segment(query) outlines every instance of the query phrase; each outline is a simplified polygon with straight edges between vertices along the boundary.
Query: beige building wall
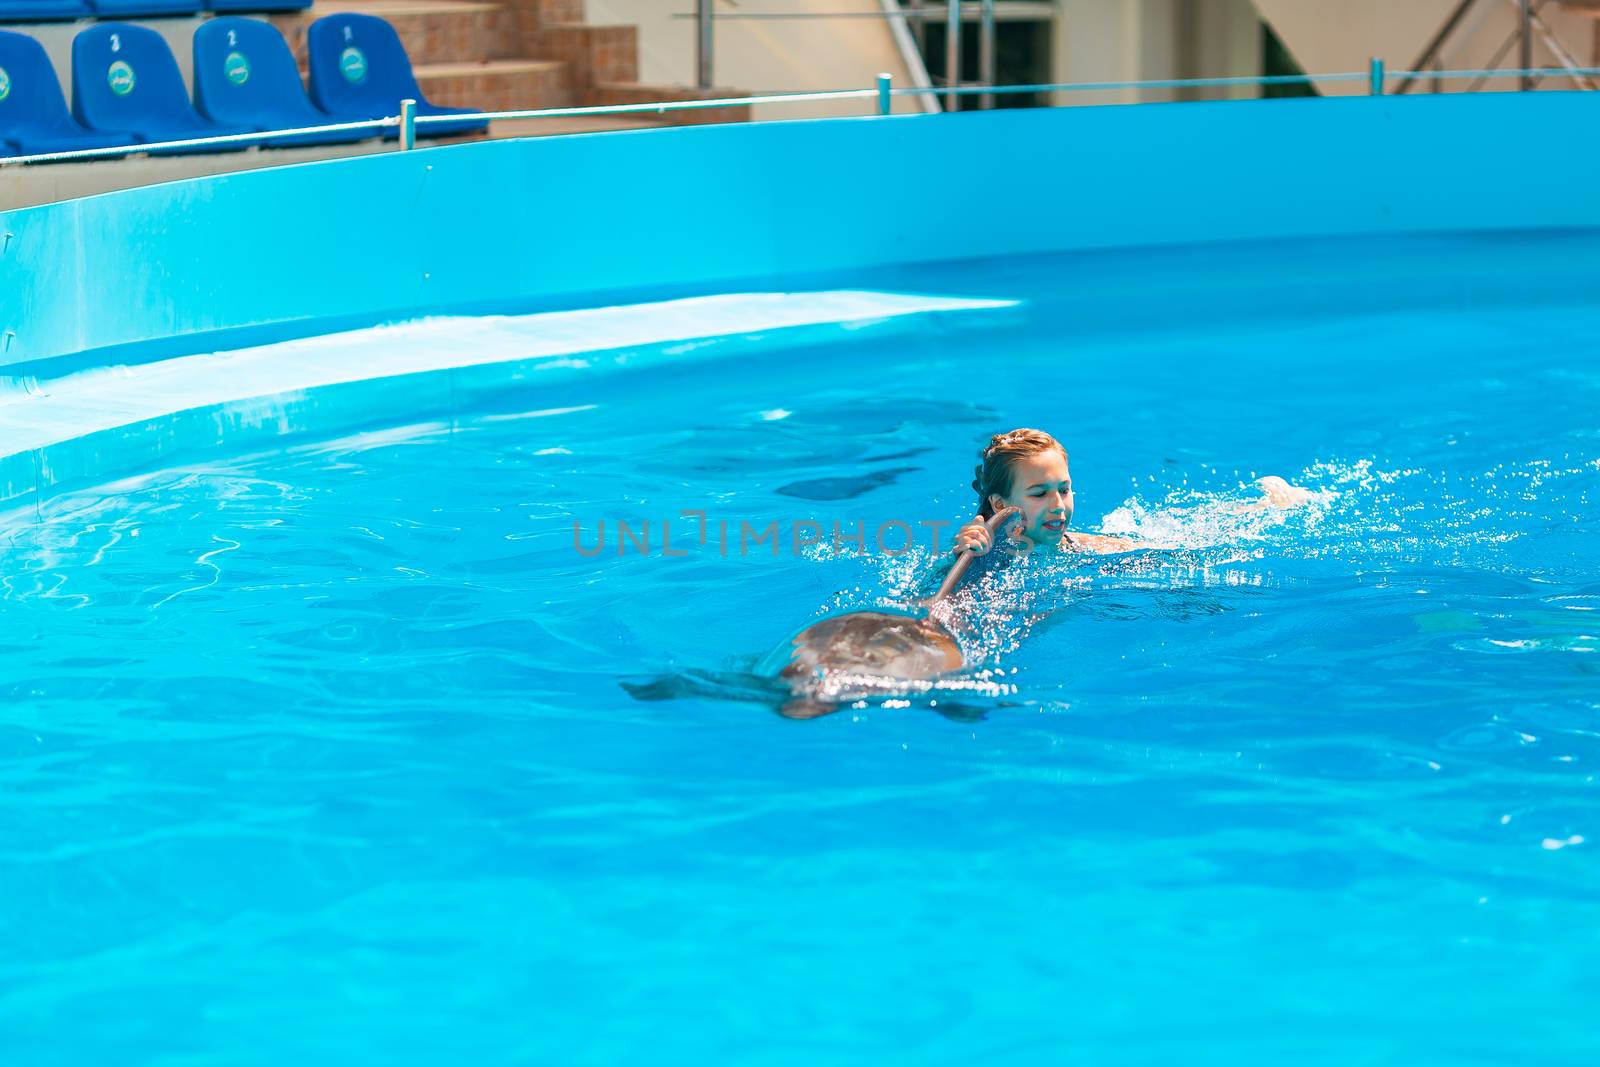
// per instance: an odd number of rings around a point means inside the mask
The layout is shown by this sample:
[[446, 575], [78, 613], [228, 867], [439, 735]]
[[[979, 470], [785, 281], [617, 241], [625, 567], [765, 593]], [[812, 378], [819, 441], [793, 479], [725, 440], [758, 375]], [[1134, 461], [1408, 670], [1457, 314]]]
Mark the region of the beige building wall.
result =
[[[1262, 21], [1270, 25], [1306, 73], [1365, 73], [1371, 57], [1383, 58], [1389, 71], [1409, 70], [1461, 0], [1057, 0], [1053, 80], [1068, 83], [1256, 75], [1262, 73]], [[1440, 65], [1451, 69], [1512, 68], [1517, 65], [1518, 6], [1508, 0], [1477, 0], [1440, 53]], [[1539, 8], [1546, 30], [1535, 30], [1533, 66], [1560, 66], [1564, 57], [1586, 67], [1600, 65], [1600, 6], [1550, 2]], [[1229, 89], [1112, 91], [1055, 94], [1057, 103], [1124, 103], [1182, 99], [1256, 96], [1254, 86]], [[1317, 82], [1318, 90], [1327, 95], [1366, 94], [1369, 85], [1362, 79]], [[1572, 77], [1545, 78], [1540, 89], [1569, 89], [1579, 86]], [[1488, 80], [1478, 88], [1514, 90], [1514, 78]], [[1439, 82], [1442, 91], [1465, 91], [1472, 83], [1467, 79]], [[1430, 91], [1433, 83], [1418, 83], [1411, 91]]]
[[[1257, 75], [1261, 68], [1261, 17], [1250, 0], [1034, 0], [1025, 4], [1000, 1], [1001, 15], [1023, 13], [1051, 18], [1051, 78], [1058, 82], [1130, 81], [1204, 76]], [[780, 20], [728, 18], [715, 23], [715, 82], [758, 92], [819, 90], [871, 84], [879, 71], [891, 72], [898, 87], [926, 78], [907, 64], [888, 21], [876, 18]], [[585, 0], [590, 23], [631, 23], [640, 27], [640, 80], [668, 84], [693, 84], [695, 77], [695, 21], [674, 16], [694, 11], [695, 0]], [[895, 4], [887, 0], [716, 0], [717, 14], [797, 12], [879, 13]], [[1204, 98], [1243, 98], [1257, 95], [1253, 87], [1206, 90], [1077, 92], [1057, 94], [1057, 104], [1119, 103]], [[860, 114], [864, 109], [851, 102], [843, 104], [768, 106], [757, 109], [757, 118]], [[915, 101], [897, 99], [896, 112], [912, 111]], [[942, 10], [945, 0], [923, 0], [927, 9]], [[963, 33], [977, 34], [977, 24], [969, 18]], [[977, 72], [962, 72], [971, 81]]]
[[[1250, 0], [1058, 0], [1053, 62], [1055, 81], [1062, 83], [1141, 81], [1200, 77], [1249, 76], [1261, 74], [1261, 19]], [[1127, 90], [1056, 93], [1056, 104], [1125, 103], [1193, 99], [1248, 98], [1258, 94], [1254, 86], [1198, 90]]]
[[[1060, 83], [1145, 81], [1218, 76], [1253, 76], [1262, 73], [1262, 22], [1268, 23], [1307, 73], [1365, 73], [1370, 57], [1382, 57], [1391, 71], [1409, 68], [1460, 0], [1036, 0], [1019, 4], [999, 0], [999, 8], [1052, 16], [1051, 79]], [[886, 23], [879, 19], [727, 20], [716, 24], [716, 82], [762, 92], [823, 89], [870, 84], [879, 70], [891, 72], [900, 86], [915, 78]], [[694, 11], [694, 0], [586, 0], [590, 22], [628, 22], [640, 25], [642, 81], [691, 84], [695, 75], [695, 24], [672, 15]], [[1440, 56], [1450, 69], [1517, 65], [1517, 5], [1506, 0], [1477, 0]], [[1534, 65], [1559, 65], [1561, 53], [1584, 65], [1600, 64], [1600, 11], [1556, 2], [1544, 3], [1540, 12], [1557, 47], [1536, 35]], [[1178, 90], [1111, 90], [1056, 93], [1056, 104], [1097, 104], [1256, 97], [1255, 86]], [[894, 6], [885, 0], [715, 0], [718, 14], [845, 11], [866, 14]], [[758, 108], [758, 117], [860, 114], [854, 104]], [[1316, 83], [1326, 95], [1365, 94], [1365, 79]], [[1540, 88], [1574, 88], [1572, 78], [1548, 78]], [[1514, 81], [1492, 80], [1482, 87], [1511, 89]], [[1445, 91], [1465, 90], [1469, 82], [1442, 82]], [[942, 9], [945, 0], [923, 0], [928, 9]], [[965, 33], [976, 34], [977, 24], [968, 20]]]
[[[879, 72], [891, 73], [896, 87], [911, 87], [924, 75], [906, 62], [888, 19], [859, 17], [842, 19], [771, 20], [727, 18], [715, 22], [713, 75], [716, 85], [735, 87], [756, 94], [874, 87]], [[646, 83], [690, 85], [696, 84], [696, 20], [674, 16], [695, 11], [695, 0], [585, 0], [587, 21], [592, 24], [633, 24], [639, 27], [640, 80]], [[871, 16], [885, 11], [880, 0], [718, 0], [714, 9], [718, 15], [803, 12], [845, 12]], [[876, 100], [863, 100], [761, 106], [751, 109], [756, 120], [875, 114]], [[918, 98], [895, 98], [896, 114], [925, 110]]]

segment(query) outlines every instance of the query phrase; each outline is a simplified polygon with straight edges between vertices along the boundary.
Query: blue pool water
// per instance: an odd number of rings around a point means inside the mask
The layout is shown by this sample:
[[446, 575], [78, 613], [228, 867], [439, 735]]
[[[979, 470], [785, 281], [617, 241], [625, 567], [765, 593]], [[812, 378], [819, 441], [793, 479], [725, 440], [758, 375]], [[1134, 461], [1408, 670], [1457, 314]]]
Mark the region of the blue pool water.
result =
[[[1488, 249], [1499, 275], [1417, 241], [1328, 255], [1314, 273], [1303, 250], [1155, 251], [1103, 261], [977, 264], [853, 281], [860, 287], [982, 301], [982, 305], [706, 344], [644, 344], [505, 378], [464, 405], [419, 387], [414, 418], [314, 433], [303, 395], [281, 401], [282, 443], [198, 451], [108, 485], [73, 485], [5, 520], [1, 588], [0, 1027], [11, 1064], [444, 1062], [1591, 1064], [1600, 1050], [1589, 1010], [1600, 992], [1600, 790], [1600, 306], [1577, 291], [1537, 304], [1549, 239], [1506, 237]], [[1070, 448], [1080, 528], [1143, 536], [1172, 550], [1023, 566], [960, 600], [955, 621], [972, 664], [930, 690], [873, 698], [810, 722], [782, 718], [756, 667], [797, 628], [836, 608], [902, 603], [930, 564], [926, 522], [967, 518], [975, 451], [994, 430], [1043, 426]], [[918, 529], [920, 555], [793, 550], [795, 523], [875, 530], [894, 519]], [[1235, 511], [1264, 473], [1318, 490], [1317, 503], [1292, 514]], [[683, 556], [616, 551], [615, 524], [667, 519]], [[717, 550], [717, 523], [783, 530], [778, 553]], [[401, 335], [379, 331], [347, 342], [385, 352]], [[705, 511], [712, 535], [700, 546], [683, 510]], [[480, 327], [463, 321], [448, 331], [469, 354]], [[1593, 237], [1576, 235], [1561, 254], [1586, 257]]]

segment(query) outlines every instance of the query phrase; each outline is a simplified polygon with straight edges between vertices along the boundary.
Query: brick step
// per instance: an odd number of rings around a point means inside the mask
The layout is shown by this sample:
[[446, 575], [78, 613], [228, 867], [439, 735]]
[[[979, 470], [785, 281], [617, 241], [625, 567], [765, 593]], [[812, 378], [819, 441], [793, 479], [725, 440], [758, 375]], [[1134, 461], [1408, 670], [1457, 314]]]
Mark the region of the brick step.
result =
[[[604, 106], [653, 102], [669, 102], [740, 97], [748, 94], [736, 89], [717, 87], [702, 89], [688, 87], [651, 85], [635, 82], [606, 82], [578, 91], [579, 102], [585, 105]], [[657, 119], [668, 125], [688, 125], [750, 121], [749, 105], [671, 111], [626, 113], [620, 117]]]
[[638, 80], [638, 29], [630, 25], [545, 24], [523, 29], [522, 44], [530, 56], [561, 61], [570, 65], [574, 85], [592, 85], [600, 83], [628, 83]]
[[306, 64], [305, 33], [310, 23], [329, 14], [358, 13], [382, 17], [394, 26], [414, 65], [514, 58], [518, 44], [514, 13], [498, 4], [460, 0], [319, 0], [307, 11], [273, 17], [271, 21], [283, 32], [302, 68]]
[[536, 60], [494, 60], [481, 63], [446, 63], [419, 65], [414, 68], [419, 85], [429, 102], [446, 106], [471, 107], [483, 110], [520, 110], [571, 106], [574, 97], [565, 65], [559, 62]]
[[597, 116], [572, 116], [513, 120], [498, 120], [491, 123], [490, 136], [497, 138], [508, 138], [602, 132], [616, 132], [656, 128], [665, 124], [659, 120]]

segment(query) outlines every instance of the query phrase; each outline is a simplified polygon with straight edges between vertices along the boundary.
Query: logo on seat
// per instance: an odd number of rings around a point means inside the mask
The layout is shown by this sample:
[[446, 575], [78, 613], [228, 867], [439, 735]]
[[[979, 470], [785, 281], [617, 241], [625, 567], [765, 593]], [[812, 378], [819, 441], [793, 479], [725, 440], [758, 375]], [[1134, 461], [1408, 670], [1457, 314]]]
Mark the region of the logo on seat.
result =
[[242, 53], [235, 51], [228, 54], [224, 59], [223, 69], [226, 79], [235, 85], [243, 85], [250, 77], [250, 66], [248, 60]]
[[7, 71], [2, 67], [0, 67], [0, 101], [5, 100], [9, 94], [11, 87], [10, 77]]
[[125, 96], [133, 90], [136, 81], [133, 69], [126, 61], [117, 60], [108, 67], [107, 80], [110, 88], [117, 96]]
[[358, 48], [351, 46], [342, 51], [339, 58], [339, 66], [342, 74], [347, 81], [353, 84], [359, 84], [364, 81], [367, 74], [367, 62], [363, 52]]

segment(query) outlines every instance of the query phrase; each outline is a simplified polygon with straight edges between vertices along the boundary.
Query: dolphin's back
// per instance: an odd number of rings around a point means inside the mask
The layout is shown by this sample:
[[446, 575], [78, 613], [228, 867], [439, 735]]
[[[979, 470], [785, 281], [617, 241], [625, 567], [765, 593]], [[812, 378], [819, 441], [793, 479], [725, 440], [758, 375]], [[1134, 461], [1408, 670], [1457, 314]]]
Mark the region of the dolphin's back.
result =
[[900, 679], [927, 679], [962, 666], [962, 655], [954, 638], [941, 625], [929, 619], [875, 612], [857, 612], [826, 619], [807, 628], [793, 639], [790, 663], [780, 672], [783, 677], [794, 680], [814, 677], [817, 673], [838, 671]]

